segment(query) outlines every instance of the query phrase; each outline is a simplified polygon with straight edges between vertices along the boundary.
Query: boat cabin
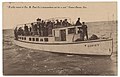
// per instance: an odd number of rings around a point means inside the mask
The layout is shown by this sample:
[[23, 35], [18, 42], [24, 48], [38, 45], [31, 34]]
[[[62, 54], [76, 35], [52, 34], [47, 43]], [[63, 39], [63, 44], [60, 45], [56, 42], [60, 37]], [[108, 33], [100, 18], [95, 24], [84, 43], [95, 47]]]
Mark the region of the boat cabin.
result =
[[79, 34], [79, 28], [82, 26], [71, 26], [67, 27], [57, 28], [52, 29], [52, 36], [36, 36], [38, 35], [34, 36], [24, 36], [20, 35], [18, 36], [18, 40], [22, 41], [31, 42], [35, 42], [38, 43], [36, 42], [43, 43], [48, 43], [61, 42], [61, 43], [64, 42], [72, 42], [76, 40], [76, 39], [80, 37]]
[[54, 43], [56, 42], [61, 43], [65, 42], [67, 43], [76, 42], [74, 41], [78, 39], [81, 38], [80, 34], [80, 30], [82, 26], [83, 25], [79, 25], [71, 24], [70, 21], [69, 23], [67, 19], [62, 20], [58, 21], [57, 19], [55, 23], [53, 20], [44, 21], [42, 20], [41, 22], [41, 19], [37, 19], [37, 22], [26, 24], [22, 24], [22, 27], [17, 28], [16, 26], [16, 29], [14, 31], [16, 39], [17, 40], [27, 42], [42, 43]]

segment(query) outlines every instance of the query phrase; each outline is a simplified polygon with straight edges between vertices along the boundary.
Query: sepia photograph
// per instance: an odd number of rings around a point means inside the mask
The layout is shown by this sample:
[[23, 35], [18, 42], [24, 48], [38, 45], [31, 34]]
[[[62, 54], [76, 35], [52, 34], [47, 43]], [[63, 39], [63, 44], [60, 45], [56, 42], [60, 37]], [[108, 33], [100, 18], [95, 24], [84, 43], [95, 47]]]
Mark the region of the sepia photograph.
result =
[[3, 12], [2, 19], [2, 30], [3, 36], [2, 40], [3, 46], [3, 75], [8, 75], [6, 76], [13, 75], [61, 75], [59, 76], [65, 75], [74, 76], [72, 75], [87, 76], [117, 76], [118, 74], [118, 68], [117, 63], [118, 65], [117, 34], [117, 28], [118, 24], [117, 15], [117, 2], [113, 1], [115, 2], [3, 2], [2, 5], [2, 14]]

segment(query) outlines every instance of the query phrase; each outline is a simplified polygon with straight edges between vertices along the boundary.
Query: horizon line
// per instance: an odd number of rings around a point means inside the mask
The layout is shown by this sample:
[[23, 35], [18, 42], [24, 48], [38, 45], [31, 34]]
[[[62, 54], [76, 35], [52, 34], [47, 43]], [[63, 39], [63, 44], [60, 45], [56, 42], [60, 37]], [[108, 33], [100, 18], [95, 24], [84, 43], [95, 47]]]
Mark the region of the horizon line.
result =
[[[119, 20], [113, 20], [105, 21], [107, 20], [103, 21], [89, 21], [85, 23], [89, 23], [100, 22], [108, 22], [115, 21], [115, 22]], [[2, 28], [2, 30], [9, 29], [14, 29], [12, 28]], [[31, 23], [32, 23], [32, 22], [31, 21]]]

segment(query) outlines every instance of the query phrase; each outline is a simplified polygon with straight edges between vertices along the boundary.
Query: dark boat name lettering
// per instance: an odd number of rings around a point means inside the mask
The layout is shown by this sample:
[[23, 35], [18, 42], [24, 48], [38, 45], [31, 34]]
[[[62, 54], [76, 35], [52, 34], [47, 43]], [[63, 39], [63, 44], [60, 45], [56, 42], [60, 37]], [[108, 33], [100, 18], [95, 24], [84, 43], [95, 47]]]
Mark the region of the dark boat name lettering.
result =
[[85, 45], [85, 47], [95, 47], [100, 45], [98, 44], [91, 44], [89, 45]]

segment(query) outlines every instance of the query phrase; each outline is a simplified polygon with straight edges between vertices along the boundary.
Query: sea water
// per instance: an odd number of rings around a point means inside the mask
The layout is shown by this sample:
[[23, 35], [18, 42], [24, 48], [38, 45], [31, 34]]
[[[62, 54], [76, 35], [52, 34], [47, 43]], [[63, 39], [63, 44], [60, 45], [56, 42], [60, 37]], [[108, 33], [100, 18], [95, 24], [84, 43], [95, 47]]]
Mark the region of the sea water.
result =
[[113, 50], [113, 54], [109, 57], [103, 56], [85, 56], [81, 55], [65, 54], [55, 53], [44, 51], [29, 49], [21, 47], [18, 46], [14, 44], [13, 39], [14, 41], [14, 37], [13, 30], [7, 29], [3, 30], [3, 74], [6, 75], [117, 75], [117, 30], [117, 26], [116, 22], [112, 22], [99, 22], [87, 23], [88, 27], [88, 33], [90, 37], [93, 34], [95, 34], [99, 36], [99, 37], [103, 37], [106, 36], [106, 37], [110, 36], [110, 32], [112, 32], [111, 38], [112, 36], [113, 40], [114, 46]]

